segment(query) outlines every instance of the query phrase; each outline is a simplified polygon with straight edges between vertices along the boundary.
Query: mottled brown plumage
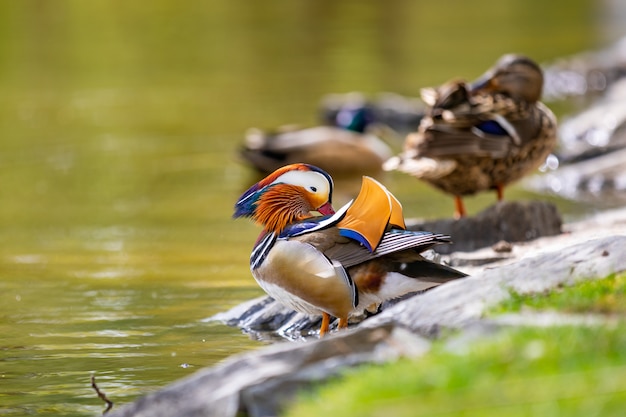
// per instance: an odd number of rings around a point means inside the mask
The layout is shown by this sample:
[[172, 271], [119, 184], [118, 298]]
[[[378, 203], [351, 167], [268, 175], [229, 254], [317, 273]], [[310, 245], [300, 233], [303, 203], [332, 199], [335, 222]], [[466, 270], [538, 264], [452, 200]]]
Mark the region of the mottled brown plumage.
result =
[[426, 116], [422, 120], [417, 132], [409, 134], [406, 139], [403, 152], [385, 163], [385, 169], [405, 172], [429, 183], [439, 189], [455, 196], [457, 208], [455, 215], [460, 216], [466, 215], [461, 198], [484, 190], [496, 190], [500, 200], [505, 186], [521, 178], [541, 165], [556, 145], [556, 119], [553, 113], [539, 101], [543, 84], [543, 75], [538, 65], [528, 58], [520, 55], [505, 55], [478, 80], [471, 84], [458, 79], [436, 87], [422, 90], [422, 98], [429, 106]]

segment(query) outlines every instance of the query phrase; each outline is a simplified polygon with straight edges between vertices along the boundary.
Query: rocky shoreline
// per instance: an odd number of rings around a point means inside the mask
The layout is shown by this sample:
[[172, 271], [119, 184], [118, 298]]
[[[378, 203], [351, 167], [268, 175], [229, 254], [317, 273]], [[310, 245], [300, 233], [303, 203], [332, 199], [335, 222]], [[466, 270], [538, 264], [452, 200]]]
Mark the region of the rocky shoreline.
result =
[[[438, 255], [441, 259], [470, 274], [468, 278], [449, 283], [398, 302], [383, 306], [380, 312], [372, 317], [358, 319], [349, 330], [334, 333], [321, 340], [314, 336], [318, 321], [286, 311], [267, 297], [257, 298], [211, 318], [229, 325], [240, 327], [257, 337], [271, 339], [307, 340], [303, 342], [282, 341], [254, 351], [234, 356], [213, 367], [205, 369], [111, 412], [107, 415], [119, 417], [142, 416], [275, 416], [300, 389], [330, 378], [348, 367], [366, 363], [382, 363], [403, 356], [418, 356], [428, 351], [432, 339], [443, 329], [454, 329], [461, 332], [487, 326], [491, 329], [519, 325], [549, 325], [569, 320], [593, 323], [592, 318], [555, 315], [526, 316], [518, 315], [487, 319], [482, 317], [485, 310], [509, 298], [512, 291], [524, 294], [545, 292], [583, 280], [602, 278], [612, 273], [626, 270], [626, 208], [599, 214], [583, 221], [562, 225], [562, 233], [519, 242], [511, 241], [504, 252], [500, 248], [487, 246], [470, 252], [455, 252], [449, 255]], [[534, 204], [508, 203], [516, 206], [515, 210], [499, 210], [516, 213], [522, 207], [533, 213], [537, 208]], [[501, 218], [499, 224], [507, 224]]]
[[[318, 340], [319, 318], [305, 316], [284, 308], [269, 297], [257, 298], [206, 320], [240, 328], [253, 337], [277, 342], [252, 352], [237, 355], [114, 410], [107, 415], [113, 417], [273, 416], [278, 414], [299, 390], [331, 378], [346, 369], [360, 364], [389, 362], [403, 356], [416, 357], [428, 351], [434, 338], [445, 328], [457, 331], [455, 341], [473, 339], [512, 326], [548, 326], [559, 324], [596, 325], [605, 321], [604, 317], [564, 315], [556, 313], [510, 314], [485, 319], [485, 311], [510, 297], [512, 291], [523, 294], [543, 293], [585, 280], [597, 279], [626, 270], [626, 208], [604, 212], [584, 220], [565, 224], [553, 206], [543, 202], [509, 202], [496, 205], [473, 217], [459, 221], [449, 220], [412, 224], [409, 228], [451, 234], [455, 245], [440, 247], [429, 256], [469, 274], [468, 278], [452, 282], [422, 293], [384, 304], [373, 316], [368, 313], [351, 321], [351, 328]], [[546, 67], [545, 98], [554, 100], [587, 96], [596, 102], [560, 125], [561, 146], [544, 167], [545, 175], [525, 181], [526, 187], [580, 201], [591, 198], [608, 206], [623, 205], [626, 180], [623, 167], [626, 118], [625, 96], [626, 38], [603, 51], [581, 54], [560, 60]], [[413, 101], [402, 99], [399, 107], [380, 102], [381, 114], [395, 129], [412, 131], [419, 120], [420, 110]], [[398, 97], [388, 98], [397, 104]]]

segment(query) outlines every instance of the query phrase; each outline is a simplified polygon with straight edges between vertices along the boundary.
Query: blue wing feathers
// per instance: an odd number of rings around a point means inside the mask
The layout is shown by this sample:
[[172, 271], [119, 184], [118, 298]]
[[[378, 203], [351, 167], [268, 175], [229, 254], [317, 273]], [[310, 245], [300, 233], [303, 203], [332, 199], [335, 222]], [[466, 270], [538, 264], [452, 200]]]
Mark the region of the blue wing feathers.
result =
[[358, 242], [365, 247], [371, 252], [373, 252], [373, 250], [368, 241], [365, 237], [356, 231], [351, 229], [348, 229], [340, 228], [340, 235], [354, 240]]
[[500, 136], [508, 136], [508, 132], [497, 122], [493, 120], [489, 120], [482, 122], [475, 126], [480, 130], [488, 134]]

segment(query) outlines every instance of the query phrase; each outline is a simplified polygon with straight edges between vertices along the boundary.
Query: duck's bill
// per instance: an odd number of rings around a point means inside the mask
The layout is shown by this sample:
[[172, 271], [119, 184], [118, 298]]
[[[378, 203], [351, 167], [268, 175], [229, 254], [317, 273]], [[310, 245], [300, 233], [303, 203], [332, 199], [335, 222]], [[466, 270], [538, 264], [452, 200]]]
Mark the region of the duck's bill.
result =
[[330, 215], [335, 214], [335, 211], [331, 204], [332, 203], [327, 202], [316, 210], [317, 211], [321, 214], [324, 215]]

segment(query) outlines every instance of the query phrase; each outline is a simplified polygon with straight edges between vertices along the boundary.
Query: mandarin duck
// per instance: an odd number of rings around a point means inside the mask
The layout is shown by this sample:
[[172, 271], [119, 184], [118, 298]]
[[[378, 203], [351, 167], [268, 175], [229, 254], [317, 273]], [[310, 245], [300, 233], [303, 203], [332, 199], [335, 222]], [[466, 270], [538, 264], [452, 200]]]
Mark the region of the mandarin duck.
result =
[[407, 135], [402, 153], [386, 162], [382, 169], [401, 171], [423, 180], [441, 190], [455, 197], [455, 217], [462, 217], [467, 214], [461, 197], [485, 190], [496, 190], [498, 201], [503, 200], [503, 188], [539, 167], [546, 159], [557, 143], [556, 118], [549, 108], [539, 101], [542, 93], [543, 81], [542, 71], [536, 63], [525, 56], [509, 54], [500, 58], [495, 65], [471, 85], [461, 80], [453, 80], [439, 87], [423, 89], [421, 93], [422, 98], [429, 107], [416, 132]]
[[348, 102], [333, 115], [334, 124], [305, 128], [301, 128], [295, 125], [284, 126], [273, 132], [252, 128], [247, 131], [244, 143], [239, 152], [240, 156], [262, 174], [268, 174], [285, 165], [297, 162], [309, 163], [330, 172], [336, 176], [347, 176], [365, 173], [375, 174], [381, 171], [383, 162], [392, 156], [391, 148], [377, 135], [372, 132], [373, 121], [372, 110], [363, 102]]
[[[297, 163], [280, 168], [248, 189], [236, 203], [233, 217], [249, 217], [263, 227], [250, 256], [251, 271], [258, 284], [274, 299], [292, 309], [310, 315], [322, 315], [321, 337], [329, 331], [330, 316], [339, 318], [338, 328], [346, 328], [350, 315], [387, 300], [435, 286], [467, 275], [449, 267], [426, 260], [420, 253], [438, 244], [451, 242], [449, 236], [429, 232], [406, 230], [401, 204], [384, 186], [372, 178], [364, 176], [361, 189], [357, 197], [335, 212], [332, 206], [333, 181], [330, 175], [320, 168], [305, 163]], [[322, 215], [312, 216], [315, 211]]]

